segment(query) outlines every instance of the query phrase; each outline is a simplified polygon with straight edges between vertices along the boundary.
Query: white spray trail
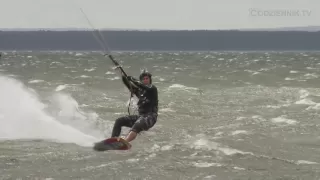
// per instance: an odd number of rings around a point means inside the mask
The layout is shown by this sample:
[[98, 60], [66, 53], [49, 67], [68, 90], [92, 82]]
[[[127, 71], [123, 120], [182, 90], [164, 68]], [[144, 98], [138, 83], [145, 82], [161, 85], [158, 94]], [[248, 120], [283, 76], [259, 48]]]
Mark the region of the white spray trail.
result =
[[74, 143], [83, 146], [92, 146], [93, 142], [100, 140], [93, 136], [88, 135], [69, 125], [63, 124], [45, 112], [46, 105], [41, 103], [35, 91], [27, 88], [20, 82], [12, 78], [5, 77], [0, 75], [0, 82], [1, 86], [0, 91], [0, 138], [13, 140], [18, 139], [42, 139], [65, 143]]

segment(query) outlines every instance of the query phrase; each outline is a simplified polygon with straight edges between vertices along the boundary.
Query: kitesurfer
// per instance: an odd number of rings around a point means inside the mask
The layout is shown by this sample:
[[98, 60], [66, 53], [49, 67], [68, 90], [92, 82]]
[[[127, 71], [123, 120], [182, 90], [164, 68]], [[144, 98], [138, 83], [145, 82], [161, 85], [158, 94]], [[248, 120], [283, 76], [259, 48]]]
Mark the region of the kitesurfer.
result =
[[138, 80], [131, 76], [126, 76], [122, 73], [122, 80], [125, 85], [139, 100], [137, 104], [138, 108], [138, 115], [130, 115], [124, 116], [119, 118], [115, 121], [112, 133], [112, 137], [119, 137], [121, 133], [121, 129], [123, 126], [131, 128], [129, 133], [124, 139], [129, 142], [135, 139], [138, 133], [142, 131], [146, 131], [153, 127], [157, 121], [158, 113], [158, 91], [156, 86], [152, 84], [152, 74], [144, 70], [140, 75]]

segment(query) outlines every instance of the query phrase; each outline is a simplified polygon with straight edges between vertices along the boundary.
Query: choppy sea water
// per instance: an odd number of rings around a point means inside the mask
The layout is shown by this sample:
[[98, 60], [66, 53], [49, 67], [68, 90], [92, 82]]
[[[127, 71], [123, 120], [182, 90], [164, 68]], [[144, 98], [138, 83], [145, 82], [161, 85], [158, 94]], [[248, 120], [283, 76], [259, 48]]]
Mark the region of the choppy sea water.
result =
[[[154, 74], [153, 81], [159, 90], [160, 106], [158, 123], [150, 130], [141, 134], [132, 144], [132, 150], [125, 151], [96, 152], [92, 150], [92, 143], [110, 136], [113, 123], [117, 117], [128, 114], [127, 109], [129, 95], [111, 61], [94, 52], [6, 52], [0, 61], [0, 179], [136, 179], [195, 179], [199, 180], [252, 179], [306, 179], [314, 180], [320, 178], [320, 122], [319, 118], [320, 100], [320, 67], [320, 52], [157, 52], [126, 52], [114, 54], [129, 75], [138, 76], [141, 68], [146, 68]], [[123, 136], [128, 132], [129, 128], [123, 128]], [[134, 104], [131, 108], [131, 113], [135, 113]]]

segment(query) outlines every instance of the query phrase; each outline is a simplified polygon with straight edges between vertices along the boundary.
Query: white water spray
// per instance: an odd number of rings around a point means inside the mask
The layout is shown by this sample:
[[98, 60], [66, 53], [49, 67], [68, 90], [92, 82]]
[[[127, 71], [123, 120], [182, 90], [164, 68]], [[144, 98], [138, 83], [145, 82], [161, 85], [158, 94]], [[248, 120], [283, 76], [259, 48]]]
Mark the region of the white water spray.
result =
[[[83, 126], [85, 122], [83, 114], [81, 117], [79, 112], [75, 115], [74, 109], [71, 108], [70, 102], [75, 103], [75, 101], [70, 101], [66, 95], [58, 97], [57, 101], [60, 109], [64, 109], [64, 111], [60, 111], [59, 118], [55, 118], [49, 115], [45, 110], [47, 106], [45, 104], [41, 103], [35, 91], [28, 88], [22, 83], [12, 78], [10, 78], [0, 75], [0, 82], [1, 86], [0, 91], [0, 138], [13, 140], [18, 139], [41, 139], [64, 143], [74, 143], [83, 146], [92, 146], [93, 142], [100, 140], [103, 137], [97, 134], [93, 135], [89, 135], [89, 126]], [[78, 122], [75, 120], [79, 119], [79, 123], [63, 122], [66, 118], [70, 118], [71, 114], [67, 112], [71, 112], [74, 118], [73, 122]], [[92, 132], [96, 130], [91, 129]], [[85, 128], [87, 132], [84, 131]]]

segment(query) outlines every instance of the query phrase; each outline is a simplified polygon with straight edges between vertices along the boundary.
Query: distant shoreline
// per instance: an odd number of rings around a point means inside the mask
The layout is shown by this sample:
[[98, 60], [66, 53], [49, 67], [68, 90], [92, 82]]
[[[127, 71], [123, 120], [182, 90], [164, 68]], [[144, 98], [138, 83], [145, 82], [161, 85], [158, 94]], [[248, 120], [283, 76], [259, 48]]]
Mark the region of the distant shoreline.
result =
[[[196, 51], [191, 51], [193, 50], [187, 51], [174, 51], [176, 50], [168, 51], [156, 51], [158, 50], [150, 51], [119, 51], [115, 51], [111, 51], [112, 56], [113, 55], [118, 55], [124, 53], [157, 53], [155, 54], [164, 53], [320, 53], [320, 50], [227, 50], [207, 51], [200, 51], [202, 50]], [[103, 55], [103, 51], [99, 51], [79, 50], [1, 50], [0, 48], [0, 53], [4, 54], [5, 53], [9, 54], [12, 53], [54, 53], [58, 54], [69, 53], [86, 53], [95, 54], [99, 55], [99, 54]]]
[[[146, 52], [175, 52], [184, 51], [188, 52], [239, 51], [315, 51], [320, 51], [320, 31], [316, 32], [298, 31], [252, 31], [247, 30], [243, 31], [237, 30], [154, 30], [150, 31], [132, 30], [100, 30], [106, 40], [109, 47], [112, 52], [133, 52], [137, 51]], [[91, 30], [72, 30], [56, 31], [52, 30], [22, 31], [0, 31], [0, 51], [56, 51], [96, 51], [101, 52], [102, 48], [93, 35]]]

